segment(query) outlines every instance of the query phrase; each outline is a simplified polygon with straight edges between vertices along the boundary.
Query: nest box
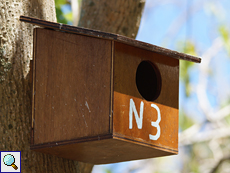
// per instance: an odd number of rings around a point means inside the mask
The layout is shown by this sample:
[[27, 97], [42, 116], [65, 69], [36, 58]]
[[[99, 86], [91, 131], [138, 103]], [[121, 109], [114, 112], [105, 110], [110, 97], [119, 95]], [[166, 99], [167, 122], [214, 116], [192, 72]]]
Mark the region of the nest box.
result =
[[127, 38], [123, 36], [50, 22], [33, 18], [21, 16], [20, 20], [44, 27], [34, 29], [34, 57], [31, 68], [32, 74], [32, 116], [31, 149], [37, 151], [83, 162], [98, 164], [110, 163], [178, 154], [178, 103], [179, 81], [179, 59], [197, 62], [201, 62], [199, 58]]

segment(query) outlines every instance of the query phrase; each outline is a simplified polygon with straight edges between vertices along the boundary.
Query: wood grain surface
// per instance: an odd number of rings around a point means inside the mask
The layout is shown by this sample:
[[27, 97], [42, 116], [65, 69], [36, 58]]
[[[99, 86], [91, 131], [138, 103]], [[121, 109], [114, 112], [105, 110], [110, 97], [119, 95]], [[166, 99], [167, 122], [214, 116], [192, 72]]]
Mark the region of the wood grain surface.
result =
[[[146, 50], [140, 49], [121, 43], [115, 43], [114, 68], [114, 92], [113, 125], [113, 134], [117, 137], [150, 144], [175, 151], [178, 151], [178, 105], [179, 83], [179, 60], [151, 52]], [[136, 86], [136, 73], [138, 65], [143, 61], [148, 61], [153, 63], [159, 70], [161, 77], [161, 91], [159, 97], [153, 101], [146, 101], [140, 94]], [[139, 118], [140, 116], [140, 106], [143, 101], [143, 124], [141, 129], [138, 129], [136, 121], [133, 113], [132, 124], [133, 122], [133, 128], [129, 130], [129, 123], [130, 119], [129, 115], [130, 111], [130, 98], [134, 101]], [[156, 122], [158, 118], [156, 109], [150, 106], [154, 104], [159, 107], [161, 115], [161, 120], [159, 124], [161, 130], [161, 134], [159, 140], [150, 140], [149, 135], [154, 135], [158, 132], [156, 127], [151, 126], [151, 121]]]
[[72, 141], [62, 146], [59, 142], [57, 146], [55, 143], [50, 144], [49, 147], [41, 147], [37, 146], [33, 148], [36, 151], [46, 153], [69, 159], [76, 160], [83, 162], [97, 164], [101, 164], [114, 163], [123, 161], [127, 161], [141, 159], [153, 158], [153, 157], [170, 155], [177, 154], [176, 152], [170, 152], [162, 150], [159, 150], [159, 148], [153, 148], [147, 145], [140, 145], [139, 143], [123, 141], [124, 140], [118, 140], [114, 138], [109, 139], [97, 140], [78, 143], [76, 141]]
[[36, 50], [35, 59], [36, 67], [34, 95], [35, 108], [34, 139], [34, 144], [74, 139], [81, 137], [86, 137], [110, 133], [110, 106], [111, 96], [110, 92], [111, 62], [111, 41], [71, 34], [45, 29], [35, 29], [36, 35]]
[[[32, 117], [32, 132], [31, 149], [37, 151], [79, 161], [97, 164], [110, 163], [170, 155], [178, 153], [178, 105], [179, 83], [179, 60], [168, 56], [117, 41], [83, 35], [73, 34], [47, 29], [36, 28], [34, 31], [34, 55], [33, 66], [31, 67], [33, 79], [32, 104], [33, 104]], [[140, 94], [136, 84], [136, 75], [138, 66], [142, 61], [151, 63], [158, 72], [160, 79], [156, 81], [160, 83], [160, 95], [154, 100], [148, 101]], [[141, 113], [141, 104], [143, 107], [143, 118], [140, 129], [137, 120]], [[130, 112], [131, 108], [131, 99], [136, 113]], [[157, 139], [151, 139], [149, 135], [156, 136], [160, 131], [160, 134]], [[151, 125], [157, 122], [158, 127]], [[160, 112], [160, 120], [158, 123], [159, 117]], [[130, 121], [132, 125], [130, 128]]]

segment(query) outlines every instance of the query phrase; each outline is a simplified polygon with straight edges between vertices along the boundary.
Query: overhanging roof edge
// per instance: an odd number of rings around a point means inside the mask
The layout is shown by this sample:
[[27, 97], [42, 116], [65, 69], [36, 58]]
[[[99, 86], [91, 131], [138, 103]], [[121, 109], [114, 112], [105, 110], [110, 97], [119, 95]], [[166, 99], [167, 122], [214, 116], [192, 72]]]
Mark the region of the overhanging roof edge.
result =
[[85, 35], [89, 36], [94, 37], [112, 40], [116, 41], [130, 45], [161, 54], [169, 56], [173, 58], [181, 60], [185, 60], [197, 63], [201, 63], [201, 58], [183, 53], [182, 53], [172, 50], [158, 46], [143, 42], [130, 38], [116, 34], [99, 31], [95, 30], [78, 27], [68, 25], [59, 23], [52, 22], [35, 18], [24, 16], [20, 16], [20, 21], [26, 22], [35, 25], [56, 30], [63, 31], [70, 33]]

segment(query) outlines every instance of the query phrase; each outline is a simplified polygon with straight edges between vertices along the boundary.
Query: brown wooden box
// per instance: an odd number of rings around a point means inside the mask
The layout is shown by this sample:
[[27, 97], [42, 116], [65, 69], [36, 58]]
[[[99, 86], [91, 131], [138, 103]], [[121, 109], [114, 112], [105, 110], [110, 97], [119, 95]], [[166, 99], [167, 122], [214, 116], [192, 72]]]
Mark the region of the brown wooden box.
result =
[[179, 58], [199, 62], [199, 58], [194, 57], [133, 40], [126, 37], [58, 24], [31, 18], [21, 17], [21, 20], [54, 29], [59, 31], [38, 28], [34, 29], [34, 58], [32, 68], [33, 75], [32, 122], [32, 128], [31, 149], [37, 151], [79, 161], [100, 164], [117, 162], [171, 155], [178, 153], [178, 105], [179, 71]]

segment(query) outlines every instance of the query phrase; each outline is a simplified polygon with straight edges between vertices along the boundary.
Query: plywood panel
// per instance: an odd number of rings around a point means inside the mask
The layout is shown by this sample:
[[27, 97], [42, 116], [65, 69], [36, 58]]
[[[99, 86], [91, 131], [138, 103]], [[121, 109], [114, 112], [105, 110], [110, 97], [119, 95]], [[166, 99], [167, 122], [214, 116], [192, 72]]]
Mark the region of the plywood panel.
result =
[[159, 156], [164, 156], [168, 155], [177, 154], [177, 152], [170, 152], [149, 147], [149, 146], [137, 144], [134, 142], [110, 138], [112, 139], [97, 140], [88, 142], [83, 142], [79, 143], [72, 141], [72, 145], [71, 143], [63, 145], [53, 145], [52, 148], [40, 147], [34, 147], [35, 151], [37, 151], [49, 154], [56, 155], [56, 156], [79, 161], [88, 163], [99, 164], [115, 163], [117, 162], [134, 160], [141, 159], [151, 158]]
[[115, 42], [114, 59], [114, 91], [132, 96], [143, 99], [138, 90], [136, 86], [136, 71], [139, 64], [143, 61], [150, 61], [159, 69], [161, 77], [162, 82], [161, 83], [162, 87], [160, 96], [153, 102], [166, 105], [170, 107], [178, 108], [179, 78], [179, 60], [173, 59], [169, 57], [161, 55], [156, 53], [131, 46], [121, 43]]
[[[160, 104], [150, 102], [134, 97], [120, 93], [116, 92], [114, 94], [114, 114], [113, 125], [114, 123], [113, 130], [114, 136], [123, 139], [129, 139], [136, 142], [150, 144], [154, 147], [159, 147], [171, 150], [175, 152], [178, 151], [178, 109]], [[141, 116], [140, 109], [141, 101], [143, 104], [143, 119], [141, 123], [141, 128], [138, 128], [137, 121], [134, 112], [132, 112], [132, 121], [130, 115], [130, 99], [132, 99], [135, 105], [136, 110], [139, 118]], [[156, 140], [150, 139], [150, 135], [156, 136], [158, 132], [160, 137]], [[150, 105], [155, 104], [159, 109], [160, 114], [159, 116], [156, 109]], [[157, 122], [155, 128], [152, 124], [152, 122]], [[130, 127], [130, 121], [132, 125], [130, 129]], [[158, 130], [157, 125], [159, 128]]]
[[106, 134], [110, 132], [110, 106], [111, 96], [110, 91], [111, 83], [110, 79], [111, 75], [111, 41], [66, 33], [45, 29], [35, 29], [36, 35], [36, 42], [35, 67], [36, 71], [35, 78], [35, 89], [34, 93], [35, 97], [35, 113], [34, 136], [34, 144], [65, 140], [69, 140], [87, 136], [92, 136], [102, 134]]
[[[179, 84], [179, 61], [168, 57], [120, 43], [115, 43], [114, 68], [114, 92], [113, 125], [113, 131], [114, 135], [119, 137], [137, 141], [154, 145], [155, 146], [160, 146], [166, 149], [170, 149], [174, 151], [178, 151], [178, 106]], [[155, 65], [159, 70], [161, 78], [161, 91], [159, 97], [153, 101], [148, 101], [143, 98], [139, 92], [136, 85], [136, 71], [139, 64], [143, 61], [148, 61]], [[149, 135], [156, 136], [158, 131], [161, 133], [158, 139], [150, 139]], [[134, 106], [130, 107], [131, 101], [132, 100]], [[142, 112], [143, 119], [139, 120]], [[141, 111], [141, 104], [143, 104], [143, 111]], [[136, 110], [136, 118], [133, 110]], [[155, 107], [159, 108], [159, 114], [156, 108]], [[152, 126], [152, 121], [156, 125]], [[132, 125], [132, 129], [130, 126], [130, 121]], [[138, 126], [138, 122], [142, 125]], [[130, 118], [130, 111], [132, 116]]]

